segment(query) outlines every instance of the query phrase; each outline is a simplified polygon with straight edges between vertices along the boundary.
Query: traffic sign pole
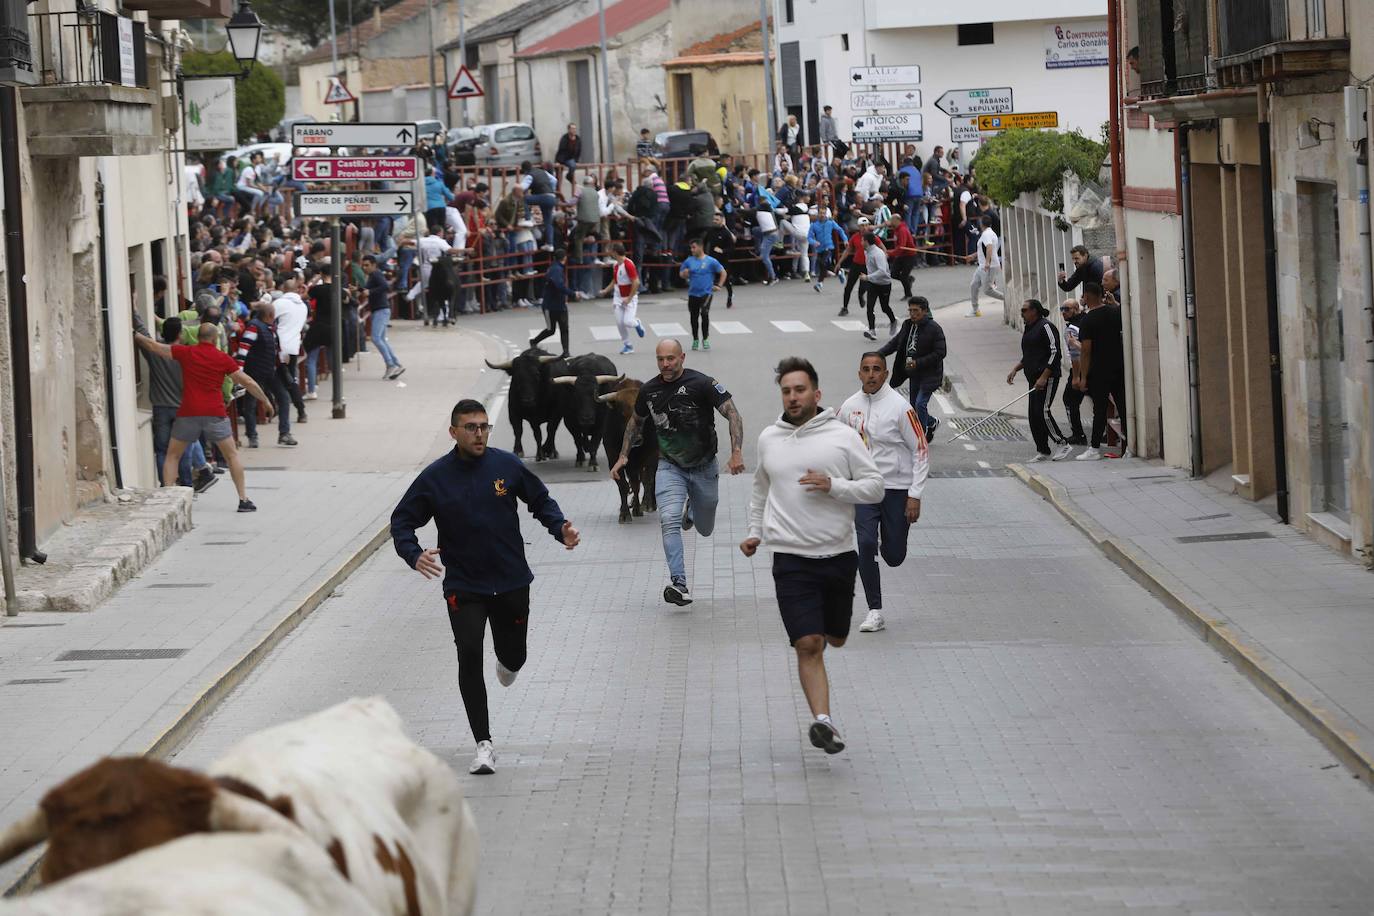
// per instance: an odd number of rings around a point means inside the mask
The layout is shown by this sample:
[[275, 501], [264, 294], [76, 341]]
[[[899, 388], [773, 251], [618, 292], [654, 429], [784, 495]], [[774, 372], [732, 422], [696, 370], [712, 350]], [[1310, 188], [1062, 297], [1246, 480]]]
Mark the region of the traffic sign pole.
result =
[[[331, 272], [331, 353], [330, 357], [332, 378], [332, 419], [346, 419], [346, 407], [343, 396], [342, 363], [343, 333], [342, 304], [342, 244], [339, 218], [331, 219], [331, 246], [330, 250]], [[283, 409], [291, 409], [288, 403]]]

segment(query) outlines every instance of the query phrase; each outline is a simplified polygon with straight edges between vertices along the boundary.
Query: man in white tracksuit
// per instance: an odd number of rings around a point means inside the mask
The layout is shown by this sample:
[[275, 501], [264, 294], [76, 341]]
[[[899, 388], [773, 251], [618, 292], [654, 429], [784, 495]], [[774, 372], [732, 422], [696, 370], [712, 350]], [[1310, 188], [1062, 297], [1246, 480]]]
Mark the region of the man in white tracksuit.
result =
[[844, 402], [839, 411], [839, 419], [857, 432], [869, 450], [884, 479], [884, 497], [879, 503], [855, 506], [854, 516], [858, 545], [859, 572], [869, 610], [859, 632], [872, 632], [885, 629], [878, 555], [892, 568], [905, 561], [910, 528], [921, 516], [921, 499], [929, 468], [928, 448], [921, 422], [905, 398], [887, 384], [889, 375], [884, 355], [875, 351], [863, 354], [858, 374], [863, 388]]
[[601, 290], [601, 295], [613, 294], [613, 311], [622, 341], [621, 355], [631, 354], [634, 350], [630, 337], [632, 329], [641, 339], [646, 335], [642, 323], [637, 317], [638, 295], [641, 283], [636, 266], [627, 256], [623, 242], [614, 242], [609, 249], [615, 264], [612, 271], [611, 282]]
[[830, 716], [828, 681], [823, 660], [825, 646], [842, 647], [850, 631], [855, 578], [858, 566], [852, 506], [880, 502], [883, 496], [883, 478], [862, 440], [829, 409], [819, 407], [822, 395], [813, 365], [801, 357], [787, 357], [779, 363], [776, 373], [784, 408], [782, 416], [759, 436], [757, 465], [750, 504], [748, 537], [739, 545], [743, 555], [752, 557], [762, 543], [774, 550], [773, 574], [778, 605], [789, 640], [797, 652], [799, 677], [814, 720], [808, 732], [812, 744], [834, 755], [846, 746]]

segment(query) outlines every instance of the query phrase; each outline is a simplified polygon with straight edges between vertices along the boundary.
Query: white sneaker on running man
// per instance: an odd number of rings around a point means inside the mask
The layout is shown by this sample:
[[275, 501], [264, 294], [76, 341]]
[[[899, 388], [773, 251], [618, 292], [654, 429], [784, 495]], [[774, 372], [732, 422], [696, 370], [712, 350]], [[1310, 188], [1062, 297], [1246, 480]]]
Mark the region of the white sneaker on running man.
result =
[[489, 775], [495, 773], [495, 755], [491, 740], [483, 740], [478, 743], [477, 752], [469, 769], [469, 773], [473, 775]]
[[829, 754], [835, 754], [840, 752], [844, 749], [845, 745], [837, 728], [828, 716], [824, 718], [818, 717], [811, 725], [809, 729], [809, 738], [814, 747], [823, 749]]
[[880, 611], [870, 609], [864, 620], [859, 627], [860, 632], [875, 632], [885, 629], [885, 620]]

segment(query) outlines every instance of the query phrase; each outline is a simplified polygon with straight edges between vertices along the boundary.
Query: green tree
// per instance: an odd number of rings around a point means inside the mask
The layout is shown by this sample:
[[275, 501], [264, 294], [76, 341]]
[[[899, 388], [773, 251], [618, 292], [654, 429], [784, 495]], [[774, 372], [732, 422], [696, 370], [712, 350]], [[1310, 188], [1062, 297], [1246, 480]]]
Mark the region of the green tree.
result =
[[[285, 102], [285, 88], [282, 79], [270, 69], [255, 62], [248, 76], [237, 83], [236, 102], [237, 133], [240, 140], [246, 140], [260, 132], [269, 130], [284, 116]], [[228, 51], [209, 53], [190, 51], [183, 56], [182, 67], [186, 75], [224, 74], [239, 71], [239, 64]]]
[[1065, 174], [1071, 172], [1084, 181], [1095, 182], [1107, 153], [1107, 145], [1088, 138], [1078, 131], [1067, 132], [1017, 129], [1001, 132], [986, 143], [977, 154], [975, 163], [977, 182], [991, 198], [1002, 204], [1011, 203], [1021, 192], [1040, 193], [1043, 207], [1052, 211], [1061, 211], [1063, 207], [1063, 185]]
[[[327, 0], [256, 0], [253, 8], [265, 24], [281, 31], [313, 47], [321, 45], [328, 39], [330, 32]], [[360, 22], [370, 16], [374, 5], [385, 9], [396, 4], [400, 0], [335, 0], [336, 25], [341, 44], [348, 45], [342, 36], [349, 24], [349, 15], [351, 11], [353, 23]]]

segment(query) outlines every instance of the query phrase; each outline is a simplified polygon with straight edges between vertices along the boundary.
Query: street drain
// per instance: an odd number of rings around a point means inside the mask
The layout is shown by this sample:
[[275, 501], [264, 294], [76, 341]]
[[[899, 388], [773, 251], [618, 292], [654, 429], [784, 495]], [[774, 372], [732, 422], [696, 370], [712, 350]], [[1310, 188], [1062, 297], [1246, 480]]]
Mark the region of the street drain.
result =
[[974, 468], [972, 469], [953, 469], [933, 471], [928, 473], [928, 478], [1003, 478], [1013, 476], [1013, 472], [1005, 468]]
[[186, 649], [98, 649], [94, 650], [70, 650], [57, 657], [57, 661], [83, 661], [175, 659], [185, 654]]
[[146, 586], [146, 588], [153, 589], [173, 589], [196, 588], [205, 588], [210, 587], [213, 583], [157, 583]]
[[12, 624], [6, 624], [5, 628], [31, 628], [58, 627], [66, 624], [61, 623], [14, 623]]
[[245, 540], [230, 540], [226, 541], [208, 541], [204, 542], [204, 546], [236, 546], [249, 544], [249, 542]]
[[955, 433], [962, 433], [969, 429], [973, 431], [959, 438], [967, 440], [992, 441], [1024, 441], [1025, 437], [1011, 422], [1008, 418], [1001, 416], [955, 416], [947, 419]]
[[1273, 538], [1269, 532], [1238, 532], [1234, 533], [1186, 536], [1176, 536], [1175, 540], [1180, 543], [1202, 543], [1245, 540], [1264, 539]]
[[26, 678], [22, 679], [15, 679], [7, 681], [5, 685], [34, 685], [59, 683], [64, 682], [67, 678]]

